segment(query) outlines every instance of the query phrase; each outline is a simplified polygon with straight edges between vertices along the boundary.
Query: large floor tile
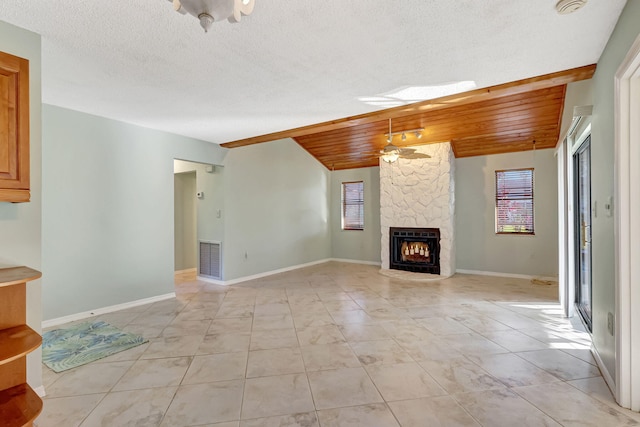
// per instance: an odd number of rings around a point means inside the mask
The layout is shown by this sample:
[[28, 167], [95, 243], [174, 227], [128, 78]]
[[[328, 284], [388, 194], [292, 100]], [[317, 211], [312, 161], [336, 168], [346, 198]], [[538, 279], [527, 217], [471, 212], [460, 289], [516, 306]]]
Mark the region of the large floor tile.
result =
[[318, 414], [322, 427], [399, 427], [398, 423], [388, 407], [384, 403], [366, 405], [343, 408], [320, 410]]
[[240, 422], [240, 427], [320, 427], [315, 412], [309, 412], [305, 413], [300, 413], [288, 415], [278, 416], [248, 420], [244, 420]]
[[191, 362], [191, 357], [183, 357], [181, 358], [151, 359], [147, 360], [142, 360], [135, 362], [128, 371], [113, 388], [113, 391], [118, 391], [160, 387], [179, 386]]
[[325, 345], [319, 345], [305, 346], [301, 347], [304, 363], [307, 371], [315, 371], [351, 367], [361, 367], [360, 362], [348, 344], [327, 344]]
[[351, 347], [356, 354], [358, 358], [363, 365], [384, 365], [395, 364], [414, 361], [408, 353], [397, 343], [393, 340], [380, 340], [378, 341], [367, 341], [350, 343]]
[[448, 394], [417, 362], [392, 365], [367, 366], [366, 369], [377, 388], [387, 402], [397, 400], [404, 400]]
[[336, 325], [324, 325], [322, 326], [311, 326], [297, 329], [297, 333], [299, 344], [302, 346], [308, 345], [341, 343], [346, 341], [344, 337]]
[[455, 357], [448, 360], [440, 360], [422, 361], [418, 363], [450, 394], [465, 392], [478, 391], [504, 387], [504, 384], [477, 365], [469, 360], [465, 357]]
[[168, 409], [161, 425], [163, 427], [188, 426], [239, 420], [242, 401], [244, 383], [241, 379], [237, 381], [219, 382], [204, 384], [180, 386]]
[[81, 427], [106, 426], [155, 426], [159, 425], [165, 413], [175, 394], [177, 387], [168, 387], [110, 393], [102, 400], [81, 425]]
[[205, 335], [196, 352], [197, 355], [221, 353], [240, 352], [249, 350], [250, 338], [251, 337], [250, 333], [218, 333], [220, 334]]
[[480, 425], [450, 396], [442, 396], [438, 397], [390, 402], [389, 406], [400, 423], [402, 427], [422, 427], [431, 426], [454, 427], [479, 427]]
[[44, 404], [42, 412], [36, 420], [37, 427], [58, 427], [62, 426], [69, 427], [77, 427], [98, 404], [104, 398], [106, 394], [85, 394], [76, 396], [44, 399]]
[[242, 419], [249, 419], [291, 414], [313, 411], [314, 405], [307, 378], [304, 374], [293, 374], [276, 376], [247, 379], [242, 407]]
[[298, 347], [298, 341], [294, 328], [288, 328], [286, 329], [279, 329], [258, 331], [254, 331], [251, 336], [250, 346], [250, 350], [260, 350], [280, 348]]
[[129, 369], [135, 363], [132, 361], [123, 361], [125, 362], [96, 363], [84, 365], [62, 373], [58, 379], [49, 387], [46, 390], [48, 396], [52, 397], [75, 396], [75, 395], [101, 393], [108, 392], [120, 379]]
[[484, 426], [499, 425], [510, 425], [526, 427], [536, 427], [540, 426], [557, 427], [561, 426], [547, 415], [507, 388], [496, 389], [455, 395], [454, 397], [463, 408], [467, 410], [470, 414]]
[[269, 376], [297, 373], [304, 373], [305, 369], [300, 348], [284, 348], [280, 349], [260, 350], [249, 352], [246, 374], [246, 378]]
[[348, 342], [368, 341], [377, 340], [385, 340], [390, 338], [390, 336], [382, 326], [376, 325], [360, 324], [354, 323], [356, 324], [350, 324], [340, 325], [339, 328], [342, 334]]
[[514, 354], [510, 353], [508, 354], [503, 354], [480, 356], [470, 356], [469, 359], [481, 367], [509, 387], [514, 387], [550, 383], [559, 380], [545, 371], [537, 367]]
[[141, 355], [141, 359], [165, 358], [174, 357], [191, 356], [195, 354], [203, 339], [203, 336], [173, 336], [171, 337], [159, 337], [151, 340], [150, 344], [146, 351]]
[[640, 423], [616, 410], [563, 382], [526, 387], [514, 388], [514, 391], [542, 411], [564, 426], [570, 427], [633, 426], [639, 426]]
[[247, 352], [237, 352], [235, 353], [225, 353], [199, 356], [195, 356], [184, 377], [182, 384], [193, 384], [240, 379], [245, 377], [247, 362]]
[[598, 368], [591, 364], [570, 355], [560, 350], [548, 349], [544, 350], [516, 353], [524, 359], [559, 378], [565, 380], [572, 380], [600, 376], [600, 372]]
[[308, 373], [309, 382], [311, 387], [316, 408], [318, 410], [382, 402], [383, 400], [376, 388], [363, 368], [344, 368], [335, 370], [312, 372]]

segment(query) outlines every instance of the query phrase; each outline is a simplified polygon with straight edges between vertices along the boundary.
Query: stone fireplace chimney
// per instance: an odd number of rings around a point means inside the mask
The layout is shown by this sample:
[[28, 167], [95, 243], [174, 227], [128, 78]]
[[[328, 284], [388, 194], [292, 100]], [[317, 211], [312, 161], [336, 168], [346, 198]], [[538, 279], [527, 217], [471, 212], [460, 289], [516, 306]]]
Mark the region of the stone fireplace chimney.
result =
[[393, 227], [438, 228], [440, 233], [440, 276], [447, 277], [455, 274], [455, 236], [454, 232], [455, 216], [455, 198], [454, 171], [455, 161], [450, 142], [419, 146], [417, 151], [432, 156], [427, 159], [400, 159], [391, 164], [381, 161], [380, 171], [381, 249], [382, 269], [389, 269], [390, 262], [389, 243], [389, 229]]

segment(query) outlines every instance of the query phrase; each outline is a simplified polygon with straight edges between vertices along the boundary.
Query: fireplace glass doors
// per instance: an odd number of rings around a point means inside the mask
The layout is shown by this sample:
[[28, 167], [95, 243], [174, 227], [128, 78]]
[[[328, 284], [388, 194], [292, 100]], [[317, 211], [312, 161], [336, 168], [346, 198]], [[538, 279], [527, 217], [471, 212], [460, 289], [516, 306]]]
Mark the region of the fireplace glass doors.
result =
[[440, 232], [438, 228], [404, 228], [390, 227], [390, 268], [393, 269], [435, 274], [440, 274], [440, 261], [439, 257], [440, 247]]

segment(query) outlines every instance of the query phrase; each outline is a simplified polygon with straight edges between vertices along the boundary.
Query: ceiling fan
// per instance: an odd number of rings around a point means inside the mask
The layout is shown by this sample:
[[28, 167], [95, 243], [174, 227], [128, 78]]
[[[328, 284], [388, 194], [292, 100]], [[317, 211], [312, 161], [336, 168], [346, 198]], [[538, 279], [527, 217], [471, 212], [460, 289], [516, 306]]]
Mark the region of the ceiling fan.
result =
[[399, 147], [393, 144], [393, 137], [396, 135], [401, 135], [401, 139], [405, 142], [407, 133], [414, 133], [417, 138], [421, 138], [424, 128], [420, 128], [400, 131], [392, 132], [391, 123], [391, 119], [389, 119], [389, 131], [386, 135], [388, 144], [379, 151], [370, 154], [376, 155], [386, 162], [391, 163], [395, 162], [398, 158], [409, 159], [431, 158], [431, 156], [426, 154], [417, 152], [417, 150], [413, 148]]

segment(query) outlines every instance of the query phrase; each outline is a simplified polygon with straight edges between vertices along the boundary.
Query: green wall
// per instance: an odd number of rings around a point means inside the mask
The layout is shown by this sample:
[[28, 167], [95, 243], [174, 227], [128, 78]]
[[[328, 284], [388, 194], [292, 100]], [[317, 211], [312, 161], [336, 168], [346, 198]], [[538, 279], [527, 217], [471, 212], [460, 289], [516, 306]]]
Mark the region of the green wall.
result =
[[230, 150], [225, 161], [225, 238], [223, 242], [223, 273], [226, 281], [325, 259], [331, 256], [329, 213], [329, 171], [290, 138]]
[[[337, 171], [331, 172], [331, 209], [330, 213], [331, 223], [331, 238], [332, 258], [371, 262], [380, 264], [381, 258], [380, 193], [380, 167], [372, 167]], [[365, 227], [363, 231], [347, 230], [342, 230], [341, 223], [341, 183], [352, 181], [363, 181], [364, 189], [365, 213], [364, 217]]]
[[51, 319], [173, 292], [174, 252], [174, 158], [221, 165], [227, 151], [213, 144], [115, 121], [49, 105], [43, 105], [43, 176], [42, 257], [45, 276], [43, 291], [44, 319]]
[[[456, 159], [456, 173], [455, 178], [456, 194], [456, 261], [458, 270], [469, 270], [549, 277], [558, 277], [557, 166], [552, 149]], [[499, 235], [495, 233], [495, 170], [527, 168], [534, 167], [534, 207], [535, 235]]]
[[[597, 206], [604, 206], [608, 197], [614, 196], [614, 78], [617, 70], [631, 46], [640, 33], [640, 0], [630, 0], [626, 4], [613, 33], [598, 63], [593, 79], [593, 103], [591, 156], [592, 166], [592, 202], [597, 202]], [[615, 379], [615, 339], [607, 330], [607, 313], [615, 313], [615, 270], [614, 247], [614, 216], [599, 215], [592, 218], [592, 241], [593, 273], [592, 282], [593, 302], [593, 342], [610, 375]], [[614, 200], [614, 212], [617, 205]]]

